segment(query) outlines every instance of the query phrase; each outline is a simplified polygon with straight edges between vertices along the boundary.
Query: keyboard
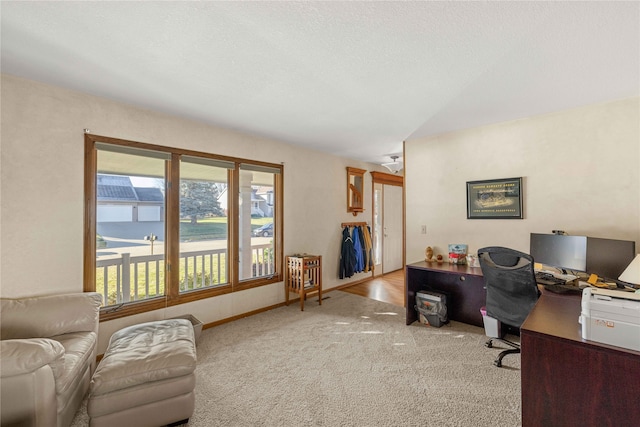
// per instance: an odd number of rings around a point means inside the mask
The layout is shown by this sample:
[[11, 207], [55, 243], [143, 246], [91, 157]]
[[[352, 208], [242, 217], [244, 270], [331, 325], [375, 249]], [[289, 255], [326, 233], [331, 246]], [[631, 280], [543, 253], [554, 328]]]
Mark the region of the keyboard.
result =
[[536, 282], [543, 285], [565, 285], [568, 281], [564, 278], [557, 277], [553, 274], [541, 271], [535, 273], [536, 278]]
[[582, 293], [582, 289], [575, 285], [567, 284], [576, 278], [576, 276], [569, 275], [555, 274], [543, 271], [537, 271], [535, 274], [537, 283], [543, 285], [546, 290], [556, 293], [574, 293], [578, 294]]
[[558, 293], [562, 294], [566, 293], [575, 294], [582, 294], [582, 290], [577, 286], [562, 284], [555, 285], [551, 284], [545, 284], [544, 286], [545, 290], [555, 293]]

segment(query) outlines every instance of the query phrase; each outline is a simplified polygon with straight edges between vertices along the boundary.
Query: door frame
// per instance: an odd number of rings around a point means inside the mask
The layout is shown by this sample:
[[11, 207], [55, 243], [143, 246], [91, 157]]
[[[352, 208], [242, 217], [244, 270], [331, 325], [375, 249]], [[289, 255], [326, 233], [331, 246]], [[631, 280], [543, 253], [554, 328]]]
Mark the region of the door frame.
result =
[[[375, 216], [375, 207], [374, 203], [375, 193], [375, 184], [390, 185], [402, 187], [402, 210], [401, 214], [402, 218], [402, 265], [406, 266], [406, 259], [405, 248], [406, 244], [405, 237], [405, 201], [404, 178], [402, 175], [391, 174], [383, 172], [371, 171], [370, 173], [372, 177], [372, 211]], [[372, 221], [372, 235], [376, 232], [375, 227], [375, 221]], [[378, 275], [374, 270], [374, 276]], [[383, 188], [383, 197], [384, 195], [384, 186]], [[384, 244], [382, 249], [384, 252]]]

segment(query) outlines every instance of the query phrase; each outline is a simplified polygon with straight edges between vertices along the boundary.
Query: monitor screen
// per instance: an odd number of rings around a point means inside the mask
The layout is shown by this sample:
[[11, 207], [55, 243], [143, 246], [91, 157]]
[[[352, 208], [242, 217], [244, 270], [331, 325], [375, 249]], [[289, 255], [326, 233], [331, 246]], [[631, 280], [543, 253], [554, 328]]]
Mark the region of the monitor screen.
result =
[[595, 274], [601, 277], [615, 281], [631, 262], [634, 258], [636, 254], [635, 241], [618, 240], [601, 238], [588, 237], [587, 242], [587, 272], [591, 274]]
[[565, 270], [582, 271], [586, 271], [587, 245], [587, 236], [576, 236], [549, 234], [543, 234], [531, 233], [530, 238], [530, 255], [534, 258], [534, 262]]

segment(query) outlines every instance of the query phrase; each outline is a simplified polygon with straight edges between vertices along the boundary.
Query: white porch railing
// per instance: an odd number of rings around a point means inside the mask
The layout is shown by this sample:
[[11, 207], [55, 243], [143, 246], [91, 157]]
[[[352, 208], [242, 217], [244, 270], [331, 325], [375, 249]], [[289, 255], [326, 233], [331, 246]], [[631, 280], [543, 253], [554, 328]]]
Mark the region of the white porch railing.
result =
[[[96, 260], [96, 279], [102, 279], [102, 284], [95, 287], [97, 291], [103, 293], [104, 306], [108, 306], [151, 298], [164, 295], [164, 254], [154, 255], [132, 256], [128, 253], [122, 253], [120, 257], [101, 260]], [[227, 252], [225, 248], [208, 250], [194, 251], [181, 253], [179, 262], [180, 292], [212, 287], [227, 284]], [[268, 276], [274, 273], [274, 265], [272, 244], [251, 246], [252, 256], [252, 278]]]

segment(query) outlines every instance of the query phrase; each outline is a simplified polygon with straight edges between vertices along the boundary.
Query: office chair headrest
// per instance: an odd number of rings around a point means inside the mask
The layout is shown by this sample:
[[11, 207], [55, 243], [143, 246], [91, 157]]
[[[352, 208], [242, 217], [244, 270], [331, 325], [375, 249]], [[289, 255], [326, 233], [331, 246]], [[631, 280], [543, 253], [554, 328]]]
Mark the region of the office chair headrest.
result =
[[532, 257], [525, 253], [513, 249], [501, 247], [487, 247], [478, 250], [478, 256], [480, 260], [492, 266], [502, 268], [510, 268], [517, 269], [532, 263], [533, 261]]

